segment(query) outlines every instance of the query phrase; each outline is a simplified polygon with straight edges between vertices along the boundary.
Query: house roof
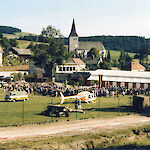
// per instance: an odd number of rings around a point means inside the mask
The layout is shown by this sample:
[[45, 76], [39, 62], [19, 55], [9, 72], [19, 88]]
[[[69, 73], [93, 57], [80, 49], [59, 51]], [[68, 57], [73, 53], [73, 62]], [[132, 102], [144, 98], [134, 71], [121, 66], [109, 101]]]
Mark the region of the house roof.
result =
[[65, 63], [63, 64], [68, 65], [85, 65], [85, 63], [79, 58], [72, 58], [63, 62]]
[[72, 60], [75, 64], [80, 65], [85, 65], [85, 63], [79, 58], [72, 58]]
[[75, 22], [73, 18], [73, 21], [71, 31], [69, 36], [78, 36], [76, 31]]
[[1, 66], [0, 69], [1, 73], [3, 71], [27, 71], [29, 69], [29, 65], [21, 65], [17, 66]]
[[88, 65], [97, 65], [100, 60], [100, 58], [94, 57], [96, 58], [91, 59], [93, 58], [89, 58], [85, 59], [85, 63]]
[[136, 60], [135, 62], [131, 62], [131, 71], [135, 70], [139, 71], [137, 70], [146, 70], [146, 68], [138, 62]]
[[94, 41], [79, 41], [79, 49], [82, 49], [89, 50], [94, 47], [95, 48], [97, 48], [99, 50], [105, 50], [105, 48], [103, 44], [101, 43], [103, 42], [96, 41], [92, 42]]
[[31, 53], [30, 49], [21, 49], [14, 47], [13, 46], [13, 50], [15, 50], [18, 54], [19, 55], [31, 55]]

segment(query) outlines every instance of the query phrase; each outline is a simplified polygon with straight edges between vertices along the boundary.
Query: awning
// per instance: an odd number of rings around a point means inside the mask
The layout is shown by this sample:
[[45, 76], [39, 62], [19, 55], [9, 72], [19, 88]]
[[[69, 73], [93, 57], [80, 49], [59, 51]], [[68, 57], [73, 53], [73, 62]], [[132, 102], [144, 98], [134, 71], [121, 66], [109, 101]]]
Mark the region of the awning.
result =
[[[103, 76], [102, 79], [102, 81], [106, 81], [121, 82], [128, 82], [135, 83], [133, 82], [138, 83], [150, 83], [150, 80], [147, 78], [143, 79], [145, 78], [139, 78], [135, 77], [137, 78], [131, 77], [112, 77], [108, 76], [110, 77], [106, 76]], [[99, 76], [95, 76], [91, 75], [87, 80], [94, 81], [98, 81], [99, 80]]]

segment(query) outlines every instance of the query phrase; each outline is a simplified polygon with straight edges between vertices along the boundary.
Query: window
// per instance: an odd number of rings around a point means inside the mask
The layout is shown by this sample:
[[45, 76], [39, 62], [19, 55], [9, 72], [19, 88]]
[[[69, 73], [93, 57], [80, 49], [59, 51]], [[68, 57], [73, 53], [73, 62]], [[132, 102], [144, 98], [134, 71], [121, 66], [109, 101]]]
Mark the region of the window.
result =
[[73, 71], [75, 71], [75, 67], [73, 67]]
[[136, 88], [136, 83], [133, 83], [132, 87], [135, 88]]
[[59, 71], [62, 71], [62, 67], [59, 67]]
[[144, 83], [140, 83], [140, 88], [144, 88]]
[[70, 71], [72, 71], [72, 67], [70, 67]]
[[113, 85], [113, 82], [111, 81], [109, 81], [109, 85]]
[[67, 71], [69, 71], [69, 67], [67, 67]]
[[121, 82], [117, 82], [117, 87], [120, 87], [121, 86]]
[[63, 67], [63, 71], [65, 71], [65, 67]]
[[102, 87], [105, 87], [105, 81], [102, 81]]
[[128, 82], [125, 82], [125, 87], [128, 88]]

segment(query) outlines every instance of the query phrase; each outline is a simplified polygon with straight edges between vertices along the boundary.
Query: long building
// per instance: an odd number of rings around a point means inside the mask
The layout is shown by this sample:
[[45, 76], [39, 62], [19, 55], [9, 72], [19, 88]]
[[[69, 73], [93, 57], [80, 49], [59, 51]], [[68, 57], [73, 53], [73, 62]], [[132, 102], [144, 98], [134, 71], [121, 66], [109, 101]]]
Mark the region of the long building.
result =
[[131, 88], [139, 88], [150, 89], [150, 72], [146, 71], [145, 72], [135, 71], [129, 71], [111, 70], [107, 70], [99, 69], [95, 71], [90, 71], [90, 76], [87, 80], [89, 83], [89, 85], [91, 81], [96, 81], [97, 83], [100, 79], [102, 87], [111, 86], [118, 87], [122, 87], [122, 86], [130, 89]]

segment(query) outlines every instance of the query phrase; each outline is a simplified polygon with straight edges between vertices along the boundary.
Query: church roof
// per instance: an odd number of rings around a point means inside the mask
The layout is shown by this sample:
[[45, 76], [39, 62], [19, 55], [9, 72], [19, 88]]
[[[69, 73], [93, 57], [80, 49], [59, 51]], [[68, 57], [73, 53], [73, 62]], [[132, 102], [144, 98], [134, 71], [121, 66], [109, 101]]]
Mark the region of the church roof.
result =
[[101, 43], [103, 42], [93, 41], [95, 42], [91, 41], [79, 41], [79, 50], [82, 49], [86, 50], [90, 50], [92, 48], [97, 48], [99, 50], [105, 50], [105, 48], [103, 44]]
[[69, 36], [78, 36], [76, 32], [75, 22], [73, 18], [73, 21], [71, 31]]

